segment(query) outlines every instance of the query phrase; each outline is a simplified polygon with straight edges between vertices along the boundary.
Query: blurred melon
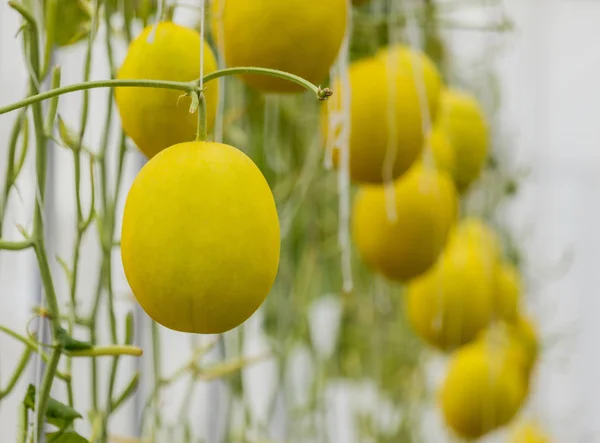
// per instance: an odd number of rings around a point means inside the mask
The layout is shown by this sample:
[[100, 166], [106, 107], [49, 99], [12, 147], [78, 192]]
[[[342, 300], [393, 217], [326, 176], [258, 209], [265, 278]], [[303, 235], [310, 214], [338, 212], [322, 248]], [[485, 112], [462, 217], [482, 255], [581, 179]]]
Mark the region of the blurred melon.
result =
[[[434, 64], [424, 54], [403, 46], [394, 46], [378, 52], [375, 56], [359, 60], [351, 64], [349, 70], [351, 127], [349, 144], [350, 148], [350, 174], [352, 181], [359, 183], [381, 183], [387, 178], [397, 178], [407, 171], [421, 153], [424, 142], [423, 125], [423, 115], [430, 114], [429, 119], [436, 115], [441, 82], [440, 74]], [[326, 144], [329, 136], [338, 138], [340, 127], [334, 124], [332, 128], [328, 127], [328, 114], [335, 110], [335, 94], [329, 107], [324, 107], [322, 122], [322, 129]], [[338, 79], [333, 82], [332, 89], [340, 98], [344, 94], [343, 83]], [[338, 163], [337, 150], [334, 149], [334, 165]], [[425, 93], [422, 98], [418, 92], [422, 89]], [[384, 168], [390, 169], [384, 173]]]
[[[408, 173], [393, 184], [393, 193], [395, 214], [388, 214], [386, 206], [386, 190], [384, 186], [368, 185], [360, 189], [354, 201], [352, 220], [353, 237], [360, 255], [367, 264], [390, 279], [398, 281], [410, 280], [426, 271], [434, 264], [443, 248], [457, 212], [457, 196], [451, 179], [447, 174], [426, 168], [421, 165], [416, 165]], [[396, 216], [394, 221], [391, 215]]]
[[[281, 70], [297, 75], [317, 85], [324, 82], [340, 50], [347, 26], [347, 10], [349, 3], [345, 0], [212, 0], [211, 19], [211, 30], [218, 47], [222, 49], [227, 67], [253, 66]], [[290, 93], [304, 91], [302, 87], [292, 82], [271, 76], [251, 74], [244, 74], [239, 77], [251, 87], [263, 92]]]
[[454, 176], [457, 186], [460, 191], [466, 190], [472, 182], [478, 178], [485, 164], [488, 153], [488, 126], [483, 111], [475, 98], [463, 92], [453, 89], [446, 89], [441, 93], [439, 111], [435, 125], [439, 125], [448, 135], [455, 154], [456, 168]]
[[539, 356], [539, 338], [533, 321], [519, 313], [518, 319], [515, 323], [497, 322], [480, 334], [475, 342], [493, 349], [503, 349], [506, 353], [507, 358], [513, 363], [520, 368], [528, 381], [531, 375]]
[[521, 278], [516, 267], [510, 263], [506, 262], [502, 262], [497, 266], [496, 273], [496, 306], [495, 308], [498, 318], [502, 319], [509, 322], [515, 322], [518, 318], [518, 309], [521, 296]]
[[455, 175], [456, 167], [456, 157], [449, 138], [445, 131], [441, 127], [437, 126], [431, 129], [426, 139], [425, 145], [429, 155], [432, 157], [427, 159], [433, 161], [436, 167], [449, 173], [452, 177]]
[[446, 423], [456, 435], [468, 439], [476, 439], [509, 423], [518, 412], [526, 399], [527, 391], [525, 380], [518, 367], [505, 358], [504, 350], [472, 344], [460, 349], [452, 356], [446, 377], [440, 389], [440, 399], [443, 416]]
[[477, 219], [462, 220], [452, 232], [446, 248], [437, 263], [430, 271], [409, 283], [406, 293], [407, 312], [409, 320], [416, 334], [431, 345], [442, 350], [448, 351], [474, 340], [478, 334], [487, 327], [494, 318], [495, 312], [495, 275], [498, 257], [494, 234]]

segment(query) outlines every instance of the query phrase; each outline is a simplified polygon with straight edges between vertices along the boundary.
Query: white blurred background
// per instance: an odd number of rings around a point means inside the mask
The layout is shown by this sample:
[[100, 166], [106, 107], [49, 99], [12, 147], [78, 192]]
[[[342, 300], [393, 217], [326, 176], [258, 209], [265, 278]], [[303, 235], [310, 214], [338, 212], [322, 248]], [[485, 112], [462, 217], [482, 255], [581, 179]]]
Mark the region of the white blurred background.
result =
[[[481, 56], [482, 47], [496, 40], [503, 50], [495, 66], [500, 74], [502, 96], [501, 129], [516, 166], [531, 169], [516, 199], [505, 212], [532, 265], [527, 269], [531, 298], [530, 310], [540, 324], [547, 349], [537, 373], [535, 391], [528, 413], [541, 421], [556, 442], [583, 443], [600, 442], [600, 383], [596, 380], [600, 370], [600, 350], [596, 338], [600, 336], [600, 273], [596, 268], [600, 260], [600, 205], [596, 194], [600, 186], [600, 87], [597, 80], [600, 69], [600, 0], [506, 0], [507, 12], [517, 25], [513, 33], [501, 36], [468, 30], [451, 32], [451, 46], [458, 63], [466, 63]], [[25, 332], [24, 327], [41, 295], [34, 257], [30, 252], [0, 252], [0, 324]], [[54, 146], [49, 186], [47, 219], [49, 256], [71, 257], [74, 223], [74, 201], [71, 153]], [[21, 52], [21, 43], [15, 36], [21, 23], [16, 14], [1, 0], [0, 5], [0, 106], [20, 99], [25, 93], [27, 72]], [[12, 195], [3, 233], [6, 239], [19, 239], [16, 224], [31, 225], [34, 190], [33, 155], [29, 157], [18, 183], [19, 195]], [[14, 394], [0, 403], [0, 442], [11, 442], [16, 440], [17, 408], [27, 383], [36, 379], [35, 364], [29, 364], [27, 379], [21, 382]], [[93, 229], [84, 242], [78, 297], [89, 305], [95, 285], [98, 254]], [[219, 382], [195, 391], [198, 430], [213, 434], [220, 405], [214, 401]], [[257, 416], [264, 410], [270, 393], [268, 381], [275, 370], [268, 362], [246, 370], [254, 382], [248, 383]], [[187, 358], [191, 339], [163, 330], [163, 372], [168, 374]], [[139, 362], [123, 357], [118, 386], [124, 385], [138, 364], [144, 374], [152, 373], [148, 323], [141, 323], [136, 343], [148, 351]], [[55, 62], [62, 66], [62, 84], [80, 82], [84, 48], [80, 45], [62, 52]], [[106, 93], [101, 89], [90, 93], [90, 120], [85, 142], [94, 143], [101, 137]], [[0, 335], [0, 383], [4, 384], [21, 352], [21, 345], [5, 335]], [[141, 404], [131, 401], [119, 412], [112, 428], [117, 435], [135, 435]], [[123, 316], [135, 306], [127, 296], [127, 285], [120, 269], [115, 277], [118, 311], [122, 336]], [[79, 118], [80, 93], [61, 97], [58, 113], [75, 127]], [[16, 113], [0, 116], [0, 177], [4, 176], [8, 135]], [[167, 415], [175, 417], [185, 388], [184, 381], [161, 398]], [[108, 76], [103, 46], [97, 43], [91, 78], [99, 80]], [[348, 427], [336, 422], [330, 441], [345, 443], [355, 441], [351, 432], [342, 432]], [[68, 287], [64, 274], [55, 261], [53, 271], [58, 293], [66, 297]], [[141, 158], [129, 154], [125, 190], [141, 164]], [[248, 355], [257, 355], [264, 345], [254, 332], [246, 345]], [[340, 396], [332, 410], [340, 420], [347, 420], [347, 402]], [[434, 414], [425, 422], [432, 432], [427, 442], [443, 441], [434, 431], [440, 420]], [[78, 398], [85, 398], [89, 381], [85, 377], [74, 379]], [[88, 373], [87, 362], [77, 362], [73, 373]], [[88, 180], [84, 174], [82, 195], [90, 195]], [[185, 23], [190, 19], [188, 10], [175, 20]], [[55, 395], [62, 396], [62, 387], [57, 382]], [[103, 330], [102, 342], [108, 343], [109, 333]], [[151, 383], [151, 376], [145, 374], [143, 381]], [[254, 331], [252, 320], [246, 327]], [[213, 435], [208, 442], [219, 440]]]

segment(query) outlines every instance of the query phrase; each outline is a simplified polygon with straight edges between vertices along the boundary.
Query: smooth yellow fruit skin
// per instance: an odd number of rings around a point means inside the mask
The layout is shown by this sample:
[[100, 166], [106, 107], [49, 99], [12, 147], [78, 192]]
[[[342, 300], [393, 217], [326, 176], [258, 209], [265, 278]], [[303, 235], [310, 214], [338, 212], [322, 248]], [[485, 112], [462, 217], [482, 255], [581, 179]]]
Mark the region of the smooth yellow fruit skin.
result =
[[427, 273], [409, 283], [406, 294], [407, 312], [409, 320], [416, 334], [432, 346], [444, 351], [450, 351], [475, 339], [478, 333], [489, 325], [493, 317], [494, 300], [493, 273], [479, 251], [468, 245], [461, 245], [446, 249], [434, 267]]
[[538, 358], [539, 348], [538, 336], [533, 322], [528, 318], [519, 313], [518, 321], [512, 323], [508, 323], [504, 321], [495, 322], [486, 330], [480, 334], [474, 343], [487, 347], [492, 350], [501, 350], [504, 354], [506, 359], [512, 364], [519, 367], [527, 382], [527, 386], [536, 362]]
[[517, 427], [509, 440], [510, 443], [550, 443], [550, 439], [548, 436], [537, 423], [531, 422], [527, 422]]
[[502, 250], [500, 240], [494, 230], [481, 219], [474, 217], [465, 217], [457, 225], [456, 229], [452, 232], [449, 243], [452, 244], [468, 244], [489, 259], [490, 263], [495, 263], [501, 258]]
[[[115, 100], [120, 114], [123, 130], [149, 159], [162, 150], [175, 144], [194, 140], [197, 126], [197, 113], [190, 114], [189, 109], [191, 101], [189, 97], [182, 97], [183, 92], [166, 89], [159, 89], [122, 87], [115, 89]], [[139, 79], [162, 80], [186, 82], [198, 79], [200, 75], [200, 35], [195, 31], [170, 22], [162, 22], [157, 25], [151, 25], [145, 28], [138, 37], [133, 40], [129, 48], [125, 59], [117, 75], [117, 79]], [[213, 127], [218, 97], [218, 82], [209, 82], [204, 93], [206, 102], [208, 130]], [[210, 47], [205, 42], [203, 66], [204, 75], [214, 71], [218, 68], [214, 55]], [[150, 36], [156, 26], [156, 31], [153, 38]]]
[[[253, 66], [282, 70], [300, 76], [317, 85], [324, 81], [339, 51], [346, 31], [347, 13], [347, 0], [212, 0], [211, 19], [211, 26], [213, 38], [223, 50], [226, 63], [228, 67]], [[251, 87], [266, 92], [290, 93], [303, 91], [301, 86], [285, 80], [262, 75], [241, 75], [242, 80]]]
[[518, 318], [518, 308], [521, 295], [521, 277], [515, 266], [503, 260], [500, 240], [495, 231], [482, 220], [472, 217], [467, 217], [458, 224], [457, 229], [453, 231], [449, 244], [468, 243], [482, 254], [482, 260], [487, 261], [490, 271], [494, 273], [494, 315], [495, 319], [511, 322], [516, 322]]
[[473, 181], [478, 178], [485, 164], [488, 153], [488, 125], [481, 107], [473, 97], [463, 92], [453, 89], [446, 89], [441, 93], [440, 102], [440, 107], [436, 122], [448, 135], [455, 154], [456, 162], [456, 168], [454, 177], [459, 191], [465, 191]]
[[506, 361], [502, 352], [476, 345], [469, 345], [458, 350], [453, 356], [449, 365], [448, 372], [440, 390], [440, 401], [445, 422], [458, 436], [469, 439], [476, 439], [510, 422], [517, 413], [525, 400], [527, 393], [525, 381], [517, 366], [513, 365]]
[[519, 314], [516, 322], [508, 325], [508, 331], [512, 348], [511, 351], [514, 358], [523, 369], [528, 379], [531, 375], [539, 356], [540, 348], [539, 334], [537, 328], [533, 320], [521, 314]]
[[[392, 170], [392, 178], [398, 178], [408, 170], [421, 153], [424, 144], [423, 125], [423, 115], [426, 105], [431, 119], [435, 118], [441, 85], [441, 77], [432, 61], [424, 54], [413, 50], [405, 46], [395, 46], [381, 51], [373, 57], [359, 60], [351, 64], [349, 71], [350, 95], [351, 100], [350, 111], [351, 124], [350, 133], [350, 177], [353, 182], [377, 184], [384, 182], [384, 166], [388, 155], [396, 149]], [[344, 94], [341, 82], [337, 80], [333, 85], [334, 94]], [[418, 80], [423, 82], [422, 88], [425, 93], [422, 110], [419, 92]], [[324, 108], [322, 123], [323, 133], [327, 135], [327, 113]], [[334, 152], [334, 163], [337, 167], [338, 154]]]
[[449, 173], [453, 177], [456, 171], [456, 159], [455, 154], [448, 136], [442, 128], [438, 126], [434, 126], [430, 131], [426, 139], [426, 149], [428, 149], [432, 156], [436, 167]]
[[496, 318], [496, 272], [498, 264], [500, 245], [495, 233], [480, 220], [475, 218], [467, 218], [460, 221], [451, 232], [445, 249], [439, 260], [430, 271], [409, 283], [406, 296], [408, 318], [416, 334], [431, 345], [441, 350], [449, 351], [470, 342]]
[[231, 146], [216, 143], [188, 142], [167, 148], [154, 157], [142, 168], [129, 191], [124, 210], [121, 241], [122, 258], [125, 274], [135, 296], [142, 307], [156, 322], [177, 331], [208, 334], [221, 333], [236, 327], [250, 317], [265, 299], [274, 281], [278, 267], [280, 248], [279, 222], [272, 193], [263, 175], [249, 157]]
[[508, 322], [517, 322], [519, 314], [518, 310], [521, 297], [521, 277], [516, 267], [510, 263], [502, 262], [496, 267], [496, 290], [495, 294], [496, 306], [496, 313], [499, 318]]
[[451, 178], [445, 173], [427, 169], [421, 165], [416, 165], [413, 169], [394, 183], [396, 220], [390, 220], [386, 208], [386, 192], [383, 186], [370, 185], [360, 189], [354, 201], [352, 219], [352, 232], [359, 254], [368, 265], [392, 280], [403, 281], [409, 280], [423, 273], [433, 265], [443, 248], [457, 212], [457, 196]]

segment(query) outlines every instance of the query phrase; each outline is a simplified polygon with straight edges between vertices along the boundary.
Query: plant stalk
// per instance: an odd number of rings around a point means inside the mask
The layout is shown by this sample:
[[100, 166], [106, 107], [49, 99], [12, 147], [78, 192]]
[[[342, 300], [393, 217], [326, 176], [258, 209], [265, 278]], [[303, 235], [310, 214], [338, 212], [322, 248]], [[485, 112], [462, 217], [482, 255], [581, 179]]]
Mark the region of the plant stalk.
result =
[[[178, 90], [186, 92], [193, 92], [198, 90], [198, 81], [188, 82], [181, 82], [157, 80], [150, 80], [140, 79], [136, 80], [120, 79], [92, 81], [62, 87], [43, 92], [6, 106], [0, 108], [0, 115], [45, 100], [68, 93], [98, 88], [113, 87], [137, 87], [167, 89]], [[332, 91], [327, 88], [321, 88], [300, 77], [293, 74], [273, 69], [253, 67], [237, 67], [218, 70], [208, 74], [203, 77], [203, 83], [223, 77], [234, 75], [247, 74], [257, 74], [266, 75], [287, 80], [297, 84], [314, 93], [319, 100], [325, 100], [332, 95]]]
[[206, 101], [204, 95], [202, 91], [197, 94], [198, 102], [198, 107], [197, 111], [198, 115], [197, 131], [196, 136], [196, 141], [201, 141], [203, 142], [207, 140], [207, 126], [206, 105]]

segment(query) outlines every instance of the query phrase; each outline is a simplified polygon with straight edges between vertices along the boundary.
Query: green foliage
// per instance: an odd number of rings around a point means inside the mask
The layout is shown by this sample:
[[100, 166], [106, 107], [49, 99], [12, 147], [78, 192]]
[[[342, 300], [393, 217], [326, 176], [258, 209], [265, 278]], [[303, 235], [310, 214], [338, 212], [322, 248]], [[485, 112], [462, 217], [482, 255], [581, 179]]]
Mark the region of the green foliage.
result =
[[89, 441], [77, 433], [73, 431], [62, 432], [58, 431], [58, 432], [46, 434], [47, 442], [50, 443], [89, 443]]
[[[48, 423], [53, 425], [60, 429], [65, 429], [72, 425], [73, 421], [77, 419], [82, 418], [81, 414], [71, 407], [51, 397], [50, 396], [45, 414]], [[36, 389], [34, 385], [30, 384], [23, 402], [26, 407], [31, 410], [36, 410]]]
[[46, 6], [53, 1], [56, 1], [56, 20], [54, 26], [54, 40], [56, 45], [61, 46], [66, 46], [74, 44], [86, 38], [90, 32], [93, 13], [92, 7], [89, 0], [45, 0]]

